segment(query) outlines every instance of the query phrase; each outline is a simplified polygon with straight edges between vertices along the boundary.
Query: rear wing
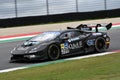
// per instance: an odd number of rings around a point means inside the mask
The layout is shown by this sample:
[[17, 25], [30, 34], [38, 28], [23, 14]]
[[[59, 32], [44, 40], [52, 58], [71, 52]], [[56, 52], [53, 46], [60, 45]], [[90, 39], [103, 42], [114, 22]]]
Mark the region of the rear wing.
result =
[[99, 32], [98, 27], [104, 27], [108, 30], [111, 29], [112, 25], [112, 23], [108, 23], [110, 24], [81, 24], [75, 28], [69, 27], [66, 28], [69, 29], [78, 29], [84, 31], [92, 31], [92, 28], [95, 28], [95, 31], [98, 32]]

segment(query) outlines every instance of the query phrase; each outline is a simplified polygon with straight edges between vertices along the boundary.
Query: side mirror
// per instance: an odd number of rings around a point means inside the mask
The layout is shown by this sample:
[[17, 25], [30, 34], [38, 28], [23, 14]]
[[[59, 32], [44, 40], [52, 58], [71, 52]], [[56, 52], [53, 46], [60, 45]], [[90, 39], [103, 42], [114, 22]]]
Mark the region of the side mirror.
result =
[[25, 46], [32, 46], [34, 45], [30, 42], [28, 41], [22, 44]]

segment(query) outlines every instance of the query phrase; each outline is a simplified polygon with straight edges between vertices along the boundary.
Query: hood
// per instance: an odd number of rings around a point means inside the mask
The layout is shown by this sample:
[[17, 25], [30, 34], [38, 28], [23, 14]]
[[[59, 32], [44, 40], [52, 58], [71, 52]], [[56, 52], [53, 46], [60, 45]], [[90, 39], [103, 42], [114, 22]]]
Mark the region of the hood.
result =
[[[38, 42], [40, 43], [36, 42], [27, 41], [23, 43], [23, 44], [16, 47], [10, 52], [13, 54], [29, 54], [27, 53], [33, 49], [37, 48], [42, 48], [40, 47], [44, 45], [44, 43], [42, 43]], [[38, 49], [40, 50], [42, 49]], [[37, 50], [36, 49], [36, 51], [37, 51]]]

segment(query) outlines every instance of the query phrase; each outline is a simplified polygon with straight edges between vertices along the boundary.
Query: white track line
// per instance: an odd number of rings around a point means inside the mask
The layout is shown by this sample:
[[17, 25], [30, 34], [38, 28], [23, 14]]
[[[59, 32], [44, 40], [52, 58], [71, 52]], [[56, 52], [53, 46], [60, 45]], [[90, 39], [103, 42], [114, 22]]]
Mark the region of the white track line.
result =
[[28, 68], [26, 67], [15, 67], [17, 68], [12, 68], [1, 70], [0, 69], [0, 73], [8, 72], [18, 70]]

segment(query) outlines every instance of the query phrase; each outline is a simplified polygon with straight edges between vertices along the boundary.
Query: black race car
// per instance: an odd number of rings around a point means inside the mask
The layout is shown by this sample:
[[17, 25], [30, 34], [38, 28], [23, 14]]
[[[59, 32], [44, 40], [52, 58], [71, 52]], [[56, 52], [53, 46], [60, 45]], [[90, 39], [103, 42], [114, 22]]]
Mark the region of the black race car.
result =
[[22, 44], [14, 48], [11, 52], [11, 61], [26, 60], [24, 61], [35, 60], [44, 60], [46, 59], [55, 60], [61, 57], [73, 55], [79, 54], [83, 54], [93, 52], [102, 52], [106, 51], [107, 48], [108, 50], [110, 43], [110, 38], [107, 34], [106, 32], [99, 32], [98, 27], [106, 27], [107, 31], [108, 30], [112, 27], [112, 23], [110, 23], [105, 26], [100, 25], [102, 24], [97, 24], [95, 27], [95, 31], [92, 31], [92, 27], [88, 26], [89, 25], [84, 25], [82, 24], [76, 27], [77, 28], [67, 27], [67, 30], [54, 31], [44, 32], [26, 41]]

